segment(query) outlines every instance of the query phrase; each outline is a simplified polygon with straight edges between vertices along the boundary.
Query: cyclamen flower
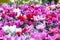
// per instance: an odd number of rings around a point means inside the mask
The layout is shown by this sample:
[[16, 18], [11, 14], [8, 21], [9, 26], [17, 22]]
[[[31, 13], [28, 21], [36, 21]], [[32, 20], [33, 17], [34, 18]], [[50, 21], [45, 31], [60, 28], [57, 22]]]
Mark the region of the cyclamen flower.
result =
[[16, 9], [14, 9], [13, 12], [17, 13], [17, 16], [15, 17], [17, 17], [21, 15], [22, 15], [21, 12], [22, 11], [18, 8]]
[[0, 37], [4, 37], [4, 35], [5, 35], [3, 30], [0, 30]]
[[15, 30], [14, 28], [14, 33], [16, 33], [19, 37], [22, 33], [22, 29], [20, 28], [16, 28]]
[[29, 20], [33, 18], [34, 17], [30, 14], [28, 14], [27, 16], [27, 20], [28, 18]]
[[16, 25], [12, 25], [14, 26], [10, 26], [9, 29], [10, 32], [13, 33], [16, 31]]
[[46, 14], [46, 20], [51, 20], [51, 22], [53, 18], [56, 18], [56, 14], [50, 13], [51, 14]]
[[32, 31], [34, 29], [34, 25], [29, 25], [31, 26], [27, 25], [26, 27], [27, 31], [28, 32]]
[[23, 21], [18, 20], [13, 23], [15, 24], [17, 28], [22, 25], [23, 25]]
[[7, 26], [2, 27], [2, 31], [3, 29], [5, 33], [8, 29], [10, 27], [6, 25]]
[[11, 21], [10, 17], [3, 13], [2, 14], [1, 16], [3, 16], [1, 17], [9, 21], [10, 19]]
[[55, 40], [60, 40], [60, 35], [58, 34], [57, 33], [56, 38]]
[[29, 26], [28, 24], [26, 27], [22, 29], [22, 33], [29, 33], [33, 30], [34, 26], [32, 25]]
[[36, 28], [39, 29], [44, 29], [46, 27], [45, 24], [42, 23], [42, 24], [37, 25]]
[[20, 16], [18, 17], [17, 18], [17, 19], [22, 21], [25, 22], [26, 22], [26, 18], [22, 17], [24, 16]]
[[25, 28], [23, 28], [22, 31], [22, 33], [27, 33], [27, 29]]
[[41, 16], [37, 15], [38, 16], [34, 16], [34, 21], [46, 20], [45, 19], [45, 18]]
[[[0, 23], [0, 40], [60, 40], [60, 8], [59, 4], [57, 5], [53, 5], [49, 4], [51, 5], [47, 4], [46, 6], [44, 5], [39, 5], [41, 4], [36, 5], [32, 5], [26, 4], [19, 6], [21, 5], [15, 5], [17, 4], [12, 5], [12, 6], [4, 4], [5, 5], [0, 5], [0, 20], [1, 18]], [[13, 2], [15, 0], [11, 1]]]
[[52, 19], [53, 23], [57, 23], [58, 21], [58, 19], [56, 18], [54, 18]]
[[14, 22], [12, 21], [7, 21], [9, 22], [5, 22], [4, 25], [13, 26], [14, 24]]
[[40, 36], [42, 40], [45, 39], [46, 40], [47, 34], [46, 32], [42, 32], [40, 35]]
[[35, 40], [35, 38], [29, 38], [29, 40]]
[[38, 40], [40, 37], [38, 32], [34, 32], [34, 34], [32, 31], [29, 37], [29, 40]]
[[17, 13], [12, 12], [8, 14], [10, 15], [9, 16], [13, 17], [11, 18], [16, 18], [17, 14]]
[[56, 7], [56, 5], [51, 5], [50, 7], [53, 9], [57, 8]]
[[0, 8], [0, 13], [3, 13], [4, 11], [4, 9], [2, 8]]
[[60, 35], [58, 34], [57, 34], [53, 37], [55, 37], [55, 40], [60, 40]]
[[22, 36], [16, 36], [15, 35], [14, 40], [25, 40], [26, 39], [25, 36], [21, 35]]
[[[16, 28], [16, 26], [15, 25], [11, 26], [6, 26], [6, 24], [3, 28], [2, 26], [2, 30], [6, 33], [10, 33], [8, 34], [12, 33], [11, 34], [13, 33], [22, 32], [21, 28]], [[17, 33], [17, 35], [18, 35], [18, 34]]]
[[58, 16], [58, 20], [60, 20], [60, 13]]
[[50, 27], [50, 31], [48, 33], [52, 35], [53, 36], [58, 33], [58, 28], [55, 28], [51, 29]]
[[6, 33], [10, 33], [8, 34], [12, 33], [11, 34], [15, 32], [16, 30], [16, 26], [4, 26], [3, 28], [2, 26], [2, 30]]

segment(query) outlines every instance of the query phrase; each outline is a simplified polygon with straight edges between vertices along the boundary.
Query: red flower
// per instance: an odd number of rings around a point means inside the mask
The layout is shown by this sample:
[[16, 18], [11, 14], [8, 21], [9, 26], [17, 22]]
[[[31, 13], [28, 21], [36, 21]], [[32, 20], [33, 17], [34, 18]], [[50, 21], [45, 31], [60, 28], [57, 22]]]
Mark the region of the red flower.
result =
[[46, 20], [48, 17], [48, 15], [46, 15]]
[[27, 17], [28, 20], [31, 20], [31, 18], [34, 18], [32, 17], [37, 15], [35, 14], [28, 14]]
[[20, 16], [18, 17], [17, 18], [17, 19], [22, 21], [25, 22], [26, 22], [26, 18], [22, 17], [24, 16]]
[[47, 21], [48, 20], [52, 20], [52, 18], [48, 13], [46, 16]]
[[28, 7], [30, 8], [35, 8], [33, 5], [31, 6]]
[[21, 32], [19, 32], [15, 33], [19, 36], [21, 35]]
[[50, 16], [48, 20], [51, 20], [52, 22], [52, 17]]
[[28, 10], [28, 8], [25, 8], [25, 10]]
[[51, 19], [56, 18], [56, 15], [54, 14], [47, 14], [46, 17], [47, 20], [53, 20]]
[[49, 33], [48, 34], [52, 36], [56, 33], [53, 32]]
[[25, 27], [22, 31], [22, 33], [26, 33], [27, 31], [27, 29]]
[[52, 13], [51, 16], [56, 18], [56, 15]]

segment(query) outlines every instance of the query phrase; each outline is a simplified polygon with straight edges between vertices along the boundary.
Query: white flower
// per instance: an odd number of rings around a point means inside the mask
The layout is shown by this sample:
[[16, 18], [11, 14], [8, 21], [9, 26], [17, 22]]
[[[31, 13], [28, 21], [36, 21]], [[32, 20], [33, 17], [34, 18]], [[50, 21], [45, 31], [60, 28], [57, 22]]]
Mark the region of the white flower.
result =
[[16, 32], [22, 32], [22, 29], [20, 28], [16, 28]]
[[53, 9], [57, 8], [56, 7], [56, 5], [51, 5], [50, 7]]
[[17, 16], [16, 17], [20, 16], [18, 15], [22, 15], [21, 12], [21, 11], [18, 7], [17, 9], [14, 9], [13, 12], [17, 13]]
[[38, 21], [38, 19], [35, 15], [34, 17], [34, 21]]
[[12, 27], [11, 25], [9, 29], [11, 33], [14, 33], [16, 30], [16, 25], [13, 25]]
[[3, 27], [2, 28], [6, 34], [7, 32], [10, 33], [14, 33], [16, 30], [16, 26], [15, 25], [11, 26], [7, 26], [7, 25]]
[[[15, 35], [16, 32], [22, 32], [22, 29], [21, 28], [16, 28], [16, 25], [13, 25], [13, 26], [8, 26], [7, 25], [3, 27], [2, 28], [3, 31], [6, 33], [10, 33], [8, 34], [9, 36], [12, 35], [12, 34]], [[14, 34], [13, 33], [14, 33]]]
[[20, 12], [20, 9], [18, 8], [16, 9], [14, 9], [13, 12]]
[[2, 31], [3, 29], [5, 33], [8, 29], [9, 31], [9, 26], [7, 25], [3, 27], [2, 26]]
[[39, 18], [42, 18], [38, 15], [36, 16], [34, 16], [34, 20], [38, 21], [42, 19]]
[[41, 19], [38, 20], [42, 20], [46, 19], [42, 16], [38, 17]]

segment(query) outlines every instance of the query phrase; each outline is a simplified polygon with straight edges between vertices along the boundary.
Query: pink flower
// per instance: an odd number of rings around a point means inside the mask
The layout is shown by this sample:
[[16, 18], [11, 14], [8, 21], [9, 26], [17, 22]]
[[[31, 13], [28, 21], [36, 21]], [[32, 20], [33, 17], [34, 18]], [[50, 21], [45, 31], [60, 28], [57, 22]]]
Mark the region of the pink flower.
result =
[[40, 24], [35, 27], [38, 29], [44, 29], [46, 27], [45, 24]]
[[5, 35], [3, 30], [0, 30], [0, 37], [3, 37]]

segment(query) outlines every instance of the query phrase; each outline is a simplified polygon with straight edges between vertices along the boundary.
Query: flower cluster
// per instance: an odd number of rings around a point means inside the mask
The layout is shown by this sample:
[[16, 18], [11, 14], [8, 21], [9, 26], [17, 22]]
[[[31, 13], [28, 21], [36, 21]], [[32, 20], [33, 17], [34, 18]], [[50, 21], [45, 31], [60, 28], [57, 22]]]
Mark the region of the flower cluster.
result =
[[60, 40], [60, 4], [52, 5], [43, 5], [37, 4], [39, 5], [33, 5], [25, 4], [21, 6], [14, 5], [10, 6], [11, 5], [0, 5], [0, 40]]

